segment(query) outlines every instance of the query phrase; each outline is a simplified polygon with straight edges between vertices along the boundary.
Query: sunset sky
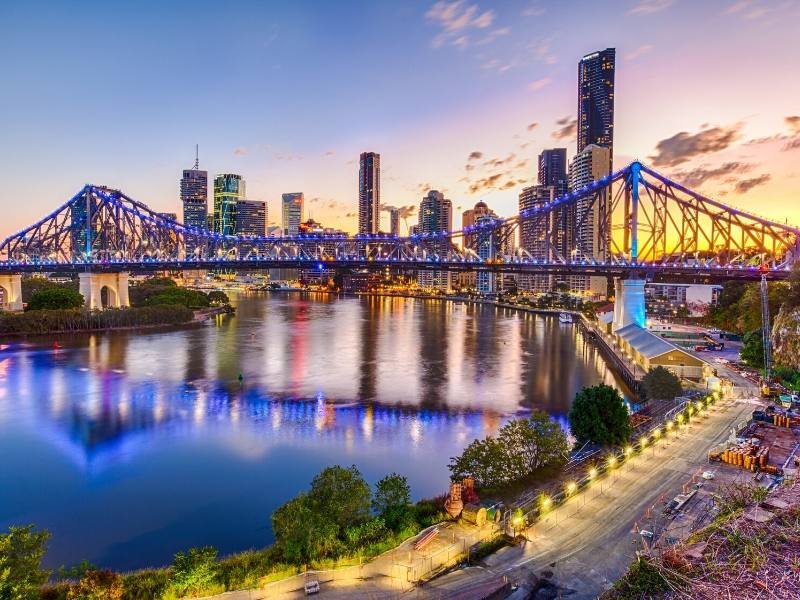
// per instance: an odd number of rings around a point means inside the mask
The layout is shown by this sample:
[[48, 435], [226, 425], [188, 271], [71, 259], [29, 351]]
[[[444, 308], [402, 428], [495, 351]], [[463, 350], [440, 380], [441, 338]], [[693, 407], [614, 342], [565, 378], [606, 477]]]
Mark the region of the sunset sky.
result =
[[180, 212], [178, 186], [182, 169], [191, 167], [198, 142], [202, 169], [243, 174], [250, 199], [268, 201], [271, 223], [280, 219], [280, 193], [305, 191], [307, 213], [327, 226], [356, 230], [358, 154], [364, 150], [382, 153], [382, 202], [389, 206], [416, 206], [426, 189], [443, 190], [459, 213], [482, 199], [503, 216], [516, 213], [518, 190], [536, 180], [535, 158], [542, 149], [563, 146], [574, 154], [577, 62], [586, 52], [617, 47], [615, 168], [636, 158], [719, 200], [780, 220], [800, 225], [800, 34], [800, 3], [792, 0], [733, 0], [507, 1], [246, 2], [33, 2], [0, 4], [0, 64], [3, 76], [0, 98], [0, 172], [2, 176], [0, 235], [5, 236], [45, 215], [88, 182], [115, 187], [158, 210]]

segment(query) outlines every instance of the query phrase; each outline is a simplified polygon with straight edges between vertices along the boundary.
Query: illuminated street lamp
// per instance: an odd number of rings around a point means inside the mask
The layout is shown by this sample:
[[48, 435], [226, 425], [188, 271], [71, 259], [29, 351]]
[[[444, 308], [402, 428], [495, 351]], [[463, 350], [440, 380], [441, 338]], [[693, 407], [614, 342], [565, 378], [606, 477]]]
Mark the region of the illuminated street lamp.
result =
[[574, 494], [577, 489], [577, 485], [575, 482], [571, 482], [567, 484], [566, 488], [566, 492], [568, 496]]
[[589, 471], [589, 477], [590, 479], [594, 479], [597, 475], [597, 471], [595, 467], [592, 467]]
[[633, 447], [629, 445], [625, 448], [625, 453], [626, 457], [628, 457], [632, 454], [633, 450]]

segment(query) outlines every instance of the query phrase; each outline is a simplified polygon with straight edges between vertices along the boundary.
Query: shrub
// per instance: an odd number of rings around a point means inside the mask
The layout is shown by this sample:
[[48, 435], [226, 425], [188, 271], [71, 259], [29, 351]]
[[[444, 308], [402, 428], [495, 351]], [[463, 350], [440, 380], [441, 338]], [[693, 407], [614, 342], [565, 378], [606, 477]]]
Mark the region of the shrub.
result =
[[41, 561], [46, 549], [46, 543], [50, 536], [49, 531], [35, 531], [32, 525], [21, 527], [10, 527], [6, 533], [0, 534], [0, 599], [21, 600], [35, 597], [39, 588], [48, 580], [49, 572], [41, 569]]
[[192, 548], [185, 554], [181, 552], [176, 553], [172, 568], [171, 581], [173, 587], [181, 594], [201, 594], [215, 578], [215, 563], [217, 552], [215, 548], [207, 546], [200, 548]]
[[629, 414], [622, 397], [617, 389], [604, 384], [591, 387], [586, 387], [576, 394], [569, 414], [570, 430], [580, 444], [588, 441], [605, 445], [622, 445], [628, 441], [631, 431]]
[[82, 307], [85, 303], [84, 297], [78, 292], [70, 289], [59, 287], [53, 287], [37, 291], [33, 293], [25, 309], [31, 311], [42, 310], [73, 309]]
[[643, 377], [642, 382], [647, 399], [671, 399], [679, 396], [683, 393], [683, 389], [680, 380], [674, 373], [662, 366], [657, 366], [652, 369]]
[[67, 594], [67, 600], [121, 600], [124, 589], [124, 585], [122, 576], [110, 570], [90, 570], [83, 575], [78, 584], [71, 587]]

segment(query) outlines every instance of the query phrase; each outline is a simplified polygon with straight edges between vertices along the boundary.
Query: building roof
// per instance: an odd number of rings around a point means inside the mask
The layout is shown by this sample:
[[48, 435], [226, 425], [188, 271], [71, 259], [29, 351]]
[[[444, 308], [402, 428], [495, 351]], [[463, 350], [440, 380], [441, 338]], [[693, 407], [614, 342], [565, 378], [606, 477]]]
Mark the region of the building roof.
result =
[[618, 336], [624, 340], [640, 354], [649, 360], [675, 350], [688, 355], [692, 356], [684, 350], [634, 323], [632, 323], [613, 332]]

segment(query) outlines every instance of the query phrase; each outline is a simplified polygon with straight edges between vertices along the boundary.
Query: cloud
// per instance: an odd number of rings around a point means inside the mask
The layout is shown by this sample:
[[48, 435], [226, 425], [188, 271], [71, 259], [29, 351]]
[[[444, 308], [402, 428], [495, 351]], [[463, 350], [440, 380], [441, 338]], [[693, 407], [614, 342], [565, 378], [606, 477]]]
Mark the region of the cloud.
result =
[[333, 156], [335, 155], [335, 151], [331, 150], [327, 151], [324, 154], [325, 157]]
[[527, 88], [531, 91], [536, 91], [541, 89], [547, 86], [552, 81], [549, 77], [545, 77], [534, 81], [528, 84]]
[[703, 129], [694, 135], [684, 131], [658, 142], [656, 146], [656, 154], [650, 157], [654, 166], [675, 166], [691, 160], [696, 157], [725, 150], [739, 139], [742, 123], [737, 123], [727, 127], [714, 127]]
[[752, 178], [739, 181], [735, 186], [734, 191], [739, 194], [745, 193], [756, 187], [767, 183], [771, 179], [771, 175], [767, 174], [762, 174], [762, 175]]
[[273, 158], [277, 160], [289, 161], [298, 160], [304, 160], [304, 155], [298, 153], [288, 152], [285, 153], [274, 153]]
[[650, 52], [654, 47], [653, 45], [649, 44], [645, 44], [640, 46], [634, 50], [626, 54], [624, 58], [628, 61], [633, 61]]
[[543, 7], [534, 2], [532, 5], [522, 11], [522, 16], [529, 17], [534, 17], [543, 15], [547, 11]]
[[760, 18], [772, 11], [791, 6], [791, 3], [786, 3], [776, 6], [767, 7], [757, 0], [739, 0], [731, 5], [725, 12], [725, 14], [732, 15], [736, 15], [748, 20], [755, 20]]
[[672, 173], [673, 178], [689, 188], [696, 188], [702, 186], [706, 181], [722, 178], [739, 173], [743, 173], [752, 169], [753, 165], [747, 163], [737, 162], [727, 162], [717, 167], [712, 167], [702, 166], [686, 171], [677, 171]]
[[514, 180], [510, 180], [503, 184], [500, 189], [509, 189], [514, 187], [517, 185], [515, 181]]
[[548, 39], [537, 40], [528, 45], [527, 47], [532, 53], [535, 60], [547, 64], [556, 64], [556, 58], [551, 49], [551, 41], [548, 37]]
[[385, 204], [381, 204], [380, 211], [390, 212], [392, 210], [397, 210], [400, 218], [407, 218], [413, 216], [416, 212], [417, 206], [412, 204], [398, 207], [390, 205]]
[[653, 14], [665, 10], [674, 4], [674, 0], [640, 0], [625, 14], [635, 16], [640, 16]]
[[574, 138], [577, 132], [577, 119], [568, 116], [556, 121], [556, 125], [560, 127], [550, 135], [557, 140], [571, 139]]
[[247, 148], [241, 147], [237, 147], [236, 149], [235, 147], [233, 154], [236, 156], [245, 156], [249, 154], [249, 150]]
[[466, 47], [469, 42], [468, 32], [487, 28], [491, 26], [495, 15], [492, 10], [482, 11], [477, 4], [469, 4], [464, 0], [449, 1], [445, 0], [439, 0], [431, 6], [425, 14], [426, 20], [438, 26], [440, 30], [431, 43], [434, 49], [448, 44], [462, 47]]
[[498, 59], [492, 59], [487, 61], [486, 61], [480, 65], [482, 69], [487, 70], [491, 70], [496, 71], [499, 73], [503, 73], [509, 70], [514, 66], [514, 62], [508, 62], [502, 61]]
[[796, 115], [788, 116], [784, 118], [785, 123], [787, 124], [792, 131], [794, 135], [800, 135], [800, 116]]
[[492, 168], [497, 168], [509, 164], [515, 160], [517, 156], [513, 153], [511, 153], [504, 158], [496, 158], [490, 159], [484, 162], [483, 165], [484, 166]]
[[357, 216], [357, 214], [353, 212], [348, 212], [350, 213], [346, 213], [345, 216], [347, 218], [352, 218]]
[[539, 125], [539, 123], [537, 122], [533, 122], [529, 124], [528, 124], [526, 128], [528, 132], [530, 132], [537, 128]]
[[469, 193], [472, 194], [476, 193], [482, 190], [490, 189], [496, 187], [500, 180], [505, 175], [502, 173], [497, 173], [478, 180], [472, 183], [469, 187]]
[[483, 156], [483, 152], [479, 151], [474, 151], [472, 152], [471, 152], [468, 158], [468, 161], [476, 160], [480, 160]]
[[511, 29], [508, 27], [503, 27], [491, 31], [484, 37], [477, 42], [476, 41], [476, 45], [485, 45], [490, 43], [497, 39], [497, 38], [509, 35], [511, 33]]

